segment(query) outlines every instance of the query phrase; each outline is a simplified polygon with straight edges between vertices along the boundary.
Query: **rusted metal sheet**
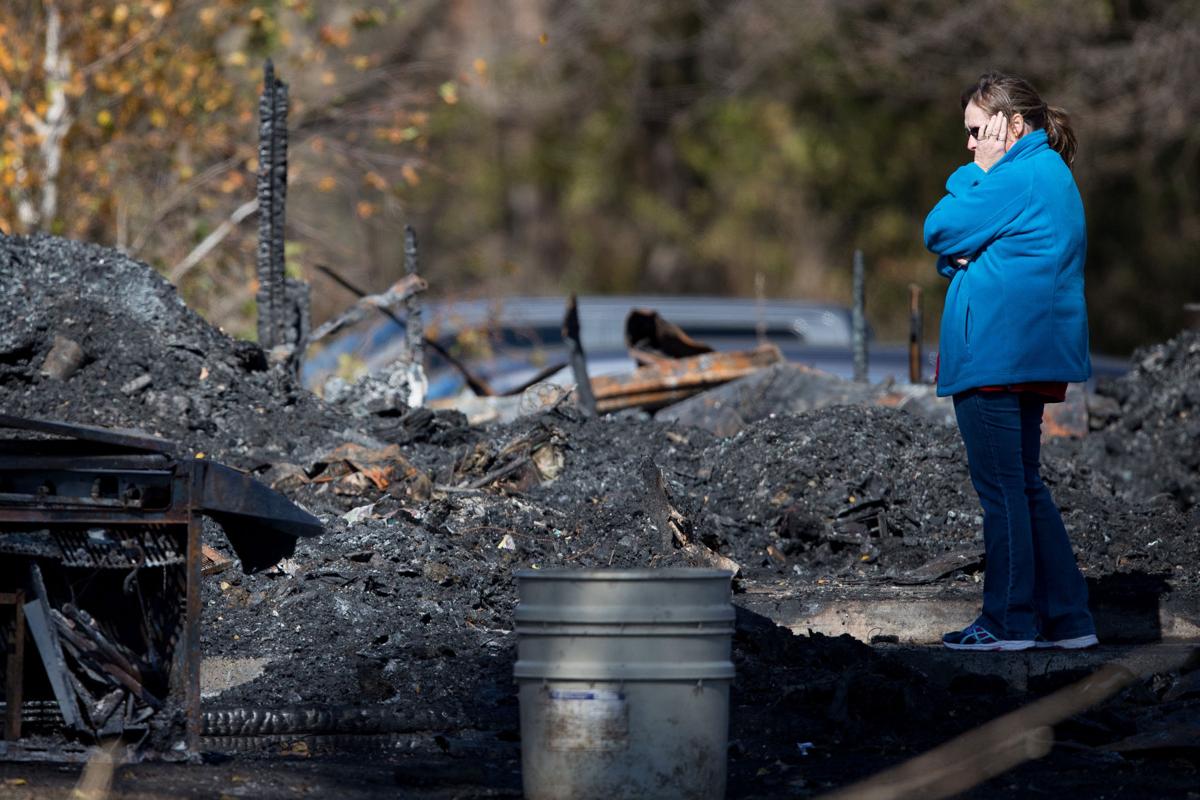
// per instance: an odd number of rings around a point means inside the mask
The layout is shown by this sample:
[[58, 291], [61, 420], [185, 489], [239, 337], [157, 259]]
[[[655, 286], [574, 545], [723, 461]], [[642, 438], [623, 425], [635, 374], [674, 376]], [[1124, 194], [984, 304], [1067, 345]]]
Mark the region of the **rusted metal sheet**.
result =
[[296, 538], [319, 535], [323, 529], [320, 521], [294, 504], [282, 495], [257, 482], [250, 476], [218, 463], [206, 460], [189, 461], [192, 479], [190, 506], [196, 512], [205, 514], [220, 523], [246, 571], [253, 572], [268, 567], [294, 552]]
[[729, 352], [715, 352], [642, 366], [628, 375], [598, 376], [591, 381], [599, 412], [609, 412], [629, 408], [658, 408], [702, 391], [736, 379], [783, 361], [780, 351], [773, 345], [764, 345], [752, 350]]
[[[296, 538], [321, 532], [319, 521], [245, 474], [210, 461], [178, 457], [179, 445], [143, 433], [1, 416], [0, 426], [61, 438], [0, 438], [0, 603], [19, 594], [18, 621], [30, 631], [48, 680], [26, 683], [16, 678], [11, 654], [5, 681], [9, 709], [3, 759], [73, 759], [72, 741], [88, 742], [119, 735], [141, 744], [128, 757], [195, 753], [200, 740], [199, 671], [200, 640], [201, 514], [221, 523], [246, 572], [262, 568], [293, 552]], [[22, 710], [52, 702], [62, 747], [20, 738]], [[20, 653], [25, 633], [20, 632], [12, 653]]]

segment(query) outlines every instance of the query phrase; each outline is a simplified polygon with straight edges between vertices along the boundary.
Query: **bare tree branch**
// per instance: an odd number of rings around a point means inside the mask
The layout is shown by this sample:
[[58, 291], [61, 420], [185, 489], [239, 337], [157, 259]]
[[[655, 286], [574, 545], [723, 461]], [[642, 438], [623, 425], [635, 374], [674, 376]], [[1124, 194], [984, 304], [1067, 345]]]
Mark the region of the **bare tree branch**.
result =
[[256, 197], [240, 206], [224, 221], [168, 272], [168, 277], [171, 282], [177, 283], [206, 256], [214, 249], [246, 218], [258, 210], [258, 201]]
[[206, 183], [221, 176], [238, 164], [242, 158], [235, 156], [214, 164], [179, 187], [162, 203], [157, 207], [143, 226], [127, 251], [131, 256], [136, 256], [146, 244], [152, 234], [156, 232], [158, 223], [192, 196], [195, 191]]

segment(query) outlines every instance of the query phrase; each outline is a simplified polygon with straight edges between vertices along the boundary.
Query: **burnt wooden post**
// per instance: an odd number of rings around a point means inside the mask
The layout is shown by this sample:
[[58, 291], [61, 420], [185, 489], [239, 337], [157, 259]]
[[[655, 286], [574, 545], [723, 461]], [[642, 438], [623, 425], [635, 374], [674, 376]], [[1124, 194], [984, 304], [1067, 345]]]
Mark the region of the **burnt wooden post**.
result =
[[6, 667], [6, 699], [5, 740], [15, 742], [21, 738], [22, 722], [25, 624], [24, 615], [24, 592], [18, 589], [17, 592], [0, 594], [0, 605], [11, 605], [14, 610], [14, 634], [13, 643], [7, 654]]
[[284, 254], [287, 169], [287, 128], [288, 86], [276, 78], [272, 62], [268, 59], [264, 67], [264, 84], [259, 103], [259, 142], [257, 187], [259, 234], [256, 256], [256, 268], [259, 285], [257, 294], [258, 338], [263, 349], [269, 351], [278, 346], [290, 344], [287, 330], [289, 318]]
[[665, 481], [661, 470], [651, 457], [645, 457], [641, 463], [640, 470], [644, 486], [643, 511], [650, 522], [657, 529], [659, 536], [655, 549], [658, 555], [666, 555], [674, 550], [674, 534], [670, 521], [670, 504], [666, 494]]
[[576, 381], [580, 407], [589, 416], [595, 416], [597, 412], [596, 400], [587, 371], [585, 355], [582, 347], [576, 295], [572, 293], [569, 299], [567, 310], [562, 327], [563, 338], [568, 347], [570, 362]]
[[922, 382], [922, 368], [921, 364], [923, 331], [922, 293], [920, 286], [914, 283], [909, 285], [910, 301], [909, 370], [909, 379], [911, 384], [918, 384]]
[[853, 345], [853, 376], [855, 381], [864, 382], [868, 381], [868, 362], [865, 311], [865, 268], [862, 250], [854, 251], [853, 265], [852, 341]]
[[[188, 752], [199, 752], [202, 729], [200, 672], [201, 650], [200, 620], [202, 609], [201, 595], [202, 569], [201, 541], [202, 523], [199, 516], [190, 508], [187, 516], [184, 615], [180, 640], [177, 644], [178, 685], [183, 689], [180, 695], [184, 708], [184, 741]], [[198, 479], [193, 479], [189, 491], [189, 503], [197, 502], [202, 492]]]
[[[424, 333], [421, 302], [417, 292], [408, 296], [405, 301], [406, 311], [405, 332], [406, 348], [409, 360], [412, 364], [423, 365]], [[415, 232], [411, 225], [405, 225], [404, 257], [405, 272], [407, 276], [417, 276], [419, 267], [417, 240]]]

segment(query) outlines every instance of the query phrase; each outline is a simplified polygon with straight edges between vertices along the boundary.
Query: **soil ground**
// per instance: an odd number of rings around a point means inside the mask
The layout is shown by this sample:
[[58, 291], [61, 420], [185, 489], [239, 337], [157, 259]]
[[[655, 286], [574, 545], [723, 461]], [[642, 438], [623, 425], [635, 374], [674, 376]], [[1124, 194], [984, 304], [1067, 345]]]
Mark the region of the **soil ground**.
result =
[[[798, 415], [769, 415], [725, 439], [637, 412], [588, 420], [567, 404], [504, 425], [468, 426], [460, 414], [355, 417], [311, 395], [252, 344], [230, 340], [190, 311], [152, 269], [103, 248], [37, 236], [0, 241], [0, 412], [146, 430], [177, 440], [186, 449], [250, 471], [323, 519], [325, 535], [300, 542], [293, 557], [260, 574], [226, 571], [204, 583], [203, 645], [206, 657], [265, 660], [261, 676], [205, 698], [206, 712], [298, 707], [369, 708], [389, 733], [355, 743], [297, 736], [251, 746], [210, 730], [206, 766], [136, 765], [118, 769], [117, 784], [125, 795], [297, 797], [336, 790], [337, 796], [489, 797], [519, 793], [519, 736], [513, 666], [514, 570], [521, 567], [635, 567], [691, 564], [695, 559], [663, 540], [664, 500], [685, 535], [742, 566], [734, 594], [750, 584], [792, 591], [837, 582], [870, 586], [917, 580], [974, 585], [983, 569], [977, 555], [931, 579], [929, 565], [949, 555], [982, 551], [979, 512], [956, 430], [900, 410], [842, 405]], [[729, 768], [731, 797], [809, 797], [848, 783], [928, 749], [1080, 676], [1065, 673], [1022, 689], [967, 671], [930, 675], [851, 637], [798, 636], [743, 608], [735, 637]], [[1095, 388], [1088, 436], [1050, 441], [1043, 450], [1044, 476], [1058, 502], [1095, 597], [1200, 597], [1200, 333], [1192, 331], [1136, 354], [1130, 374]], [[1057, 726], [1050, 755], [982, 783], [971, 796], [1196, 797], [1199, 735], [1182, 737], [1200, 724], [1200, 664], [1194, 660], [1146, 676], [1110, 700]], [[5, 764], [3, 796], [51, 796], [75, 780], [70, 769]], [[56, 336], [72, 338], [87, 355], [79, 370], [61, 380], [41, 373]], [[219, 527], [205, 526], [210, 544], [229, 552]]]

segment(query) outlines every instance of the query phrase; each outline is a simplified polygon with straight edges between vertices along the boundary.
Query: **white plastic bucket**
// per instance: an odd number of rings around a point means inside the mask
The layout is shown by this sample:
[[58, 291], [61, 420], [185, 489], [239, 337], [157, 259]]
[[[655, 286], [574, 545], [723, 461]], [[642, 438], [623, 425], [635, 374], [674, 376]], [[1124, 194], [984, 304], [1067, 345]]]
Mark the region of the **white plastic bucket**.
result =
[[517, 572], [519, 602], [516, 612], [518, 659], [514, 671], [519, 687], [524, 791], [528, 800], [642, 800], [646, 798], [723, 799], [725, 792], [730, 683], [735, 673], [730, 657], [734, 618], [729, 571], [674, 568], [653, 570], [524, 570]]

